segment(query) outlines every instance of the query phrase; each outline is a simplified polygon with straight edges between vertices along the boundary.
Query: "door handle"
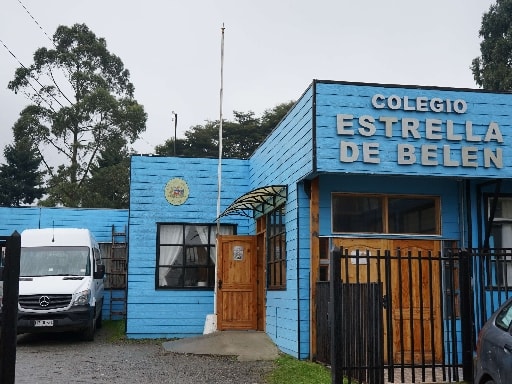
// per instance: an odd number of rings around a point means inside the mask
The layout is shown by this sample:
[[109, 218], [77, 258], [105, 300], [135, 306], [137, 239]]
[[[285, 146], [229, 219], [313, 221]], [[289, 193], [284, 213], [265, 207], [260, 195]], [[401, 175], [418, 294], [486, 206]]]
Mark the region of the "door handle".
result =
[[512, 346], [509, 344], [505, 344], [504, 347], [504, 351], [510, 353], [512, 353]]
[[218, 289], [222, 289], [222, 279], [221, 281], [219, 278], [218, 283], [217, 285]]

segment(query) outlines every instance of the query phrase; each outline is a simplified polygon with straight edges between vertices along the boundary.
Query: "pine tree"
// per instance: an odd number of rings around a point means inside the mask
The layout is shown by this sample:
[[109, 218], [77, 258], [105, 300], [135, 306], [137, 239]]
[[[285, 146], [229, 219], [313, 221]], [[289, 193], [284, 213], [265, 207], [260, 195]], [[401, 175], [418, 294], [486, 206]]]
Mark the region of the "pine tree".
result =
[[15, 137], [14, 144], [5, 147], [4, 152], [6, 164], [0, 164], [0, 206], [18, 207], [24, 204], [32, 204], [36, 199], [40, 199], [43, 195], [45, 190], [42, 186], [45, 173], [39, 170], [42, 160], [37, 148], [29, 138], [25, 137]]

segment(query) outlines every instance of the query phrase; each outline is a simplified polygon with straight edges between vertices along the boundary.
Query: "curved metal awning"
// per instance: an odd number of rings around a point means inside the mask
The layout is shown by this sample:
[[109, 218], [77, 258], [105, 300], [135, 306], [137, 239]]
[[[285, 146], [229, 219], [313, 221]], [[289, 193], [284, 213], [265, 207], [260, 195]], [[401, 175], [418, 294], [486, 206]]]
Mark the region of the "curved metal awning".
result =
[[[253, 190], [239, 197], [225, 210], [220, 214], [218, 218], [232, 214], [240, 214], [249, 217], [254, 217], [254, 211], [255, 212], [262, 214], [272, 210], [274, 208], [279, 204], [286, 200], [287, 192], [287, 185], [271, 185], [269, 186], [261, 187]], [[252, 215], [247, 211], [252, 211], [253, 215]]]

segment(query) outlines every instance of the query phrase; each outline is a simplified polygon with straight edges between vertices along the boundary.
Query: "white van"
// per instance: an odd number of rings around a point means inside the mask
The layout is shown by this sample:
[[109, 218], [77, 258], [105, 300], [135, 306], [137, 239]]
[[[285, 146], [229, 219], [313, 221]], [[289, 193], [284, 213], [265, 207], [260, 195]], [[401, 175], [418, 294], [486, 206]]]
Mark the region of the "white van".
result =
[[82, 332], [83, 340], [94, 340], [95, 329], [101, 327], [105, 267], [102, 262], [99, 247], [92, 234], [88, 229], [68, 228], [49, 228], [45, 229], [26, 229], [21, 234], [21, 245], [17, 333], [76, 331]]

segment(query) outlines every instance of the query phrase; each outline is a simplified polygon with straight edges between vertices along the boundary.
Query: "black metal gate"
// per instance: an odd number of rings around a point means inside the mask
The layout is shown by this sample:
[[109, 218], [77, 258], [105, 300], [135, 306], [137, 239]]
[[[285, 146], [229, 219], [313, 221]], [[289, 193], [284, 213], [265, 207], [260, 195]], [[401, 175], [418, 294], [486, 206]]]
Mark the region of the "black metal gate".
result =
[[332, 366], [333, 383], [350, 382], [378, 384], [390, 382], [411, 383], [471, 381], [472, 371], [472, 356], [475, 330], [472, 326], [473, 298], [470, 281], [471, 271], [476, 269], [471, 262], [481, 262], [480, 256], [467, 254], [458, 250], [447, 250], [436, 254], [408, 253], [402, 254], [399, 249], [393, 254], [389, 251], [372, 255], [368, 252], [351, 254], [342, 249], [333, 251], [331, 257], [330, 282], [317, 282], [316, 306], [317, 332], [317, 349], [316, 360]]

